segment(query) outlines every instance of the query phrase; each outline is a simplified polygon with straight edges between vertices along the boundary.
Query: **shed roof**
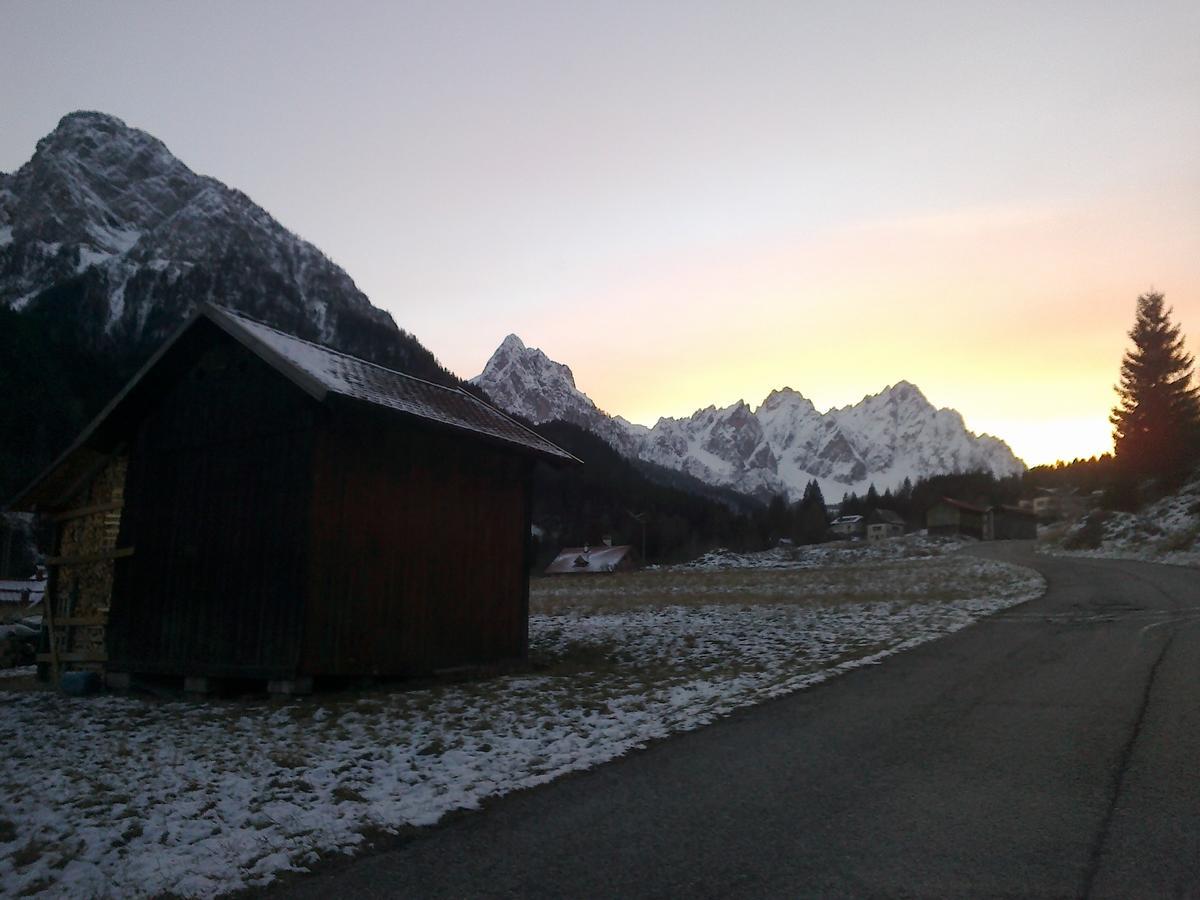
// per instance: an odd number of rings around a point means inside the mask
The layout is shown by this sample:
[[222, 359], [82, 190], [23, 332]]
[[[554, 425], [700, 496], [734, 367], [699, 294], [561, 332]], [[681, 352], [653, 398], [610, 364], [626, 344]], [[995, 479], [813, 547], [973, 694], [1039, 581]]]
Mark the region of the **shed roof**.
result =
[[331, 395], [345, 397], [394, 414], [400, 414], [555, 463], [578, 463], [579, 459], [481, 399], [457, 387], [442, 386], [362, 360], [282, 332], [220, 305], [204, 303], [153, 355], [116, 396], [83, 431], [73, 444], [10, 504], [17, 509], [47, 509], [109, 459], [106, 449], [95, 446], [97, 433], [110, 419], [127, 412], [136, 397], [145, 395], [142, 382], [200, 321], [210, 322], [319, 402]]
[[544, 574], [573, 574], [595, 572], [611, 572], [633, 552], [632, 545], [622, 545], [614, 546], [602, 545], [595, 547], [573, 547], [563, 548], [558, 555], [546, 569]]
[[579, 462], [574, 456], [474, 395], [457, 387], [448, 387], [423, 380], [293, 336], [224, 307], [212, 305], [205, 311], [220, 325], [270, 364], [321, 400], [326, 393], [333, 393], [510, 444], [522, 450], [561, 461]]

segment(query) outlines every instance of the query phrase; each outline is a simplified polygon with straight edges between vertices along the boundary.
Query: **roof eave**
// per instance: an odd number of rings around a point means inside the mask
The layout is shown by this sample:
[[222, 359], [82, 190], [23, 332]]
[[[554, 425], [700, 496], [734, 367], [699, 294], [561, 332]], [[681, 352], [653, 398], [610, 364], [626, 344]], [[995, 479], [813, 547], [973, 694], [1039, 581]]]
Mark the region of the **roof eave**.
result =
[[466, 437], [487, 445], [525, 456], [535, 457], [540, 461], [555, 465], [567, 465], [582, 462], [565, 451], [560, 451], [569, 458], [562, 457], [550, 451], [483, 432], [475, 429], [436, 419], [377, 403], [349, 394], [329, 392], [333, 402], [364, 410], [370, 410], [373, 414], [399, 417], [436, 431], [443, 431]]
[[238, 323], [218, 305], [211, 303], [205, 303], [201, 312], [225, 333], [319, 402], [324, 400], [330, 391], [321, 381], [307, 372], [285, 356], [263, 342], [256, 336]]

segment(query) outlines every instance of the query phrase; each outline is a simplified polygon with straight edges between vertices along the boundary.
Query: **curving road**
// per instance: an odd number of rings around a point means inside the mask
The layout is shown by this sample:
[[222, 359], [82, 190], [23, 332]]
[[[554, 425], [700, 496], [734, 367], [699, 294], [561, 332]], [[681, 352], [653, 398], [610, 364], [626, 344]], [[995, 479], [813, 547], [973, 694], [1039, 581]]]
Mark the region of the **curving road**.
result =
[[976, 552], [1038, 568], [1049, 581], [1046, 596], [939, 640], [822, 685], [757, 707], [597, 769], [495, 802], [483, 812], [458, 816], [399, 847], [275, 891], [291, 897], [557, 897], [1029, 896], [1062, 897], [1200, 896], [1200, 571], [1148, 564], [1035, 557], [1027, 545], [991, 544]]

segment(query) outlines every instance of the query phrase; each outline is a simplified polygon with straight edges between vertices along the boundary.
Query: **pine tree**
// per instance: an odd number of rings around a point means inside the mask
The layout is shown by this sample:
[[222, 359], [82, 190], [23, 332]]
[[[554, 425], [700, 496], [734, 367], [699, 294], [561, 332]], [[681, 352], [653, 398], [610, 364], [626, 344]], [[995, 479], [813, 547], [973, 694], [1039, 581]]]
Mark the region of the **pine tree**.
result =
[[1197, 460], [1197, 438], [1200, 433], [1200, 389], [1191, 385], [1194, 357], [1186, 352], [1179, 326], [1171, 323], [1172, 309], [1165, 307], [1162, 293], [1152, 292], [1138, 296], [1135, 323], [1129, 334], [1134, 346], [1123, 356], [1117, 404], [1109, 418], [1114, 430], [1115, 457], [1120, 468], [1128, 477], [1139, 478], [1154, 475], [1177, 477]]
[[869, 486], [865, 501], [866, 507], [868, 511], [872, 511], [879, 507], [880, 500], [880, 496], [873, 482]]

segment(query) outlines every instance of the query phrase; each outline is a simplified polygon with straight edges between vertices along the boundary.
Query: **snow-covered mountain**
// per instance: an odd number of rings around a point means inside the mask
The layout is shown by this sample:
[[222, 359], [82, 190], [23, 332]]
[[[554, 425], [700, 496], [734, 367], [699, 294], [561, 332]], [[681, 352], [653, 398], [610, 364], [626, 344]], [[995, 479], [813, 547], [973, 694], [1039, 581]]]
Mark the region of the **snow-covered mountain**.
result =
[[373, 306], [348, 275], [311, 244], [297, 237], [239, 191], [190, 170], [156, 138], [102, 112], [75, 112], [64, 117], [52, 132], [39, 142], [31, 159], [14, 174], [0, 174], [0, 307], [22, 310], [53, 304], [55, 317], [73, 322], [88, 345], [133, 353], [155, 346], [201, 301], [216, 300], [290, 332], [439, 381], [450, 377], [416, 340], [399, 329], [387, 313]]
[[1002, 476], [1020, 473], [1025, 467], [1002, 440], [968, 431], [959, 412], [934, 408], [915, 385], [902, 381], [851, 406], [820, 413], [809, 400], [790, 388], [773, 391], [755, 411], [742, 401], [725, 408], [707, 407], [686, 418], [662, 418], [650, 430], [607, 415], [576, 387], [571, 370], [510, 334], [474, 381], [502, 406], [535, 422], [565, 420], [591, 429], [623, 454], [687, 473], [709, 483], [763, 498], [783, 492], [797, 500], [808, 482], [816, 478], [828, 499], [837, 500], [846, 492], [864, 493], [873, 482], [879, 491], [900, 486], [904, 479], [980, 468]]
[[519, 414], [533, 422], [565, 421], [587, 429], [602, 438], [620, 452], [628, 456], [636, 456], [640, 438], [648, 429], [603, 412], [575, 386], [573, 374], [567, 366], [550, 360], [540, 349], [527, 347], [517, 335], [509, 334], [487, 362], [482, 373], [470, 381], [484, 388], [493, 401], [502, 408]]

